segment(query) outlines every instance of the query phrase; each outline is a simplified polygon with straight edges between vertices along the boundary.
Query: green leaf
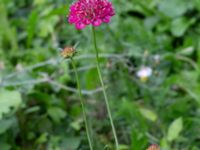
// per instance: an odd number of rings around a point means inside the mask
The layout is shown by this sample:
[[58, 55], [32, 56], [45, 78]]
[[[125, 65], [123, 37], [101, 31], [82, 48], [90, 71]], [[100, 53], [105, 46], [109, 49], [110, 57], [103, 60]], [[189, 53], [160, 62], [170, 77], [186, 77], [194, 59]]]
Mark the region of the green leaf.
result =
[[9, 113], [11, 110], [11, 108], [16, 109], [19, 107], [22, 102], [22, 99], [20, 93], [16, 91], [0, 90], [0, 120], [2, 119], [3, 115], [4, 114]]
[[173, 121], [169, 127], [167, 137], [168, 141], [170, 141], [170, 142], [178, 138], [179, 135], [183, 128], [183, 121], [181, 117]]
[[70, 137], [66, 138], [63, 138], [61, 144], [61, 150], [67, 150], [65, 149], [70, 150], [77, 150], [78, 146], [80, 145], [81, 139], [76, 137]]
[[188, 56], [192, 55], [194, 51], [195, 50], [193, 46], [189, 46], [191, 47], [187, 47], [183, 49], [179, 52], [178, 53], [178, 54]]
[[46, 3], [47, 0], [34, 0], [34, 5], [38, 5], [38, 6]]
[[174, 19], [171, 25], [171, 31], [174, 36], [178, 37], [183, 36], [186, 31], [190, 25], [194, 23], [195, 21], [194, 19], [190, 20], [187, 19], [183, 17], [179, 17], [181, 18]]
[[179, 74], [179, 75], [175, 77], [175, 81], [173, 82], [175, 83], [185, 90], [191, 98], [192, 97], [200, 106], [200, 85], [196, 83], [198, 83], [199, 74], [198, 71], [193, 71], [187, 72], [189, 71], [184, 71]]
[[200, 11], [200, 1], [199, 0], [195, 0], [195, 4], [196, 8]]
[[36, 11], [32, 11], [32, 12], [29, 17], [28, 21], [27, 30], [27, 35], [28, 33], [27, 37], [28, 35], [27, 40], [27, 47], [30, 47], [33, 37], [34, 36], [37, 24], [38, 17], [38, 13]]
[[73, 129], [77, 130], [77, 131], [81, 129], [81, 125], [82, 121], [81, 119], [78, 119], [74, 121], [70, 124]]
[[39, 25], [38, 29], [39, 27], [39, 35], [42, 37], [46, 37], [50, 34], [54, 32], [55, 27], [54, 26], [58, 23], [59, 19], [59, 17], [57, 16], [52, 16], [45, 18], [39, 22], [38, 27]]
[[155, 121], [157, 120], [157, 115], [151, 110], [144, 108], [140, 108], [140, 111], [143, 116], [147, 119], [154, 122]]
[[128, 145], [119, 145], [119, 150], [129, 150], [130, 149]]
[[160, 0], [159, 9], [160, 11], [167, 16], [171, 18], [177, 17], [183, 15], [186, 11], [192, 7], [193, 7], [191, 3], [187, 0], [162, 0], [161, 2]]
[[0, 142], [0, 148], [3, 150], [10, 150], [11, 149], [11, 145], [8, 144], [3, 142]]
[[66, 117], [66, 112], [60, 108], [58, 107], [51, 107], [48, 109], [48, 113], [49, 115], [53, 120], [54, 121], [57, 123], [59, 123], [61, 120], [62, 119]]
[[86, 88], [89, 89], [93, 89], [97, 87], [98, 85], [98, 81], [99, 81], [98, 77], [98, 73], [97, 73], [96, 69], [92, 69], [88, 71], [87, 71], [85, 75], [85, 81], [87, 81], [86, 84]]
[[160, 144], [160, 145], [163, 149], [168, 150], [170, 149], [169, 144], [166, 138], [162, 138]]
[[36, 142], [36, 143], [40, 144], [45, 143], [48, 139], [48, 133], [44, 133], [40, 135]]
[[12, 118], [8, 119], [6, 119], [0, 120], [0, 134], [1, 134], [8, 130], [12, 125], [16, 123], [16, 119]]

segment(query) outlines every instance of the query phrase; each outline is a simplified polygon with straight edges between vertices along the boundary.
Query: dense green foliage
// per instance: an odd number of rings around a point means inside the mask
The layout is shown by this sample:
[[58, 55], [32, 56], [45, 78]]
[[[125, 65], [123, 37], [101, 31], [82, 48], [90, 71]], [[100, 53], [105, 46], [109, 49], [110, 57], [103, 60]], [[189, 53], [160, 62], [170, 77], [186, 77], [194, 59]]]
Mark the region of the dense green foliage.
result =
[[[113, 0], [116, 13], [110, 24], [104, 24], [97, 29], [98, 46], [101, 51], [101, 66], [108, 93], [121, 150], [144, 150], [152, 143], [158, 143], [163, 150], [200, 150], [200, 32], [200, 0]], [[81, 108], [76, 87], [75, 76], [70, 61], [61, 61], [59, 49], [68, 46], [72, 46], [79, 42], [75, 58], [79, 72], [82, 87], [94, 143], [95, 150], [114, 149], [114, 141], [105, 106], [99, 80], [95, 66], [95, 52], [93, 48], [91, 28], [90, 27], [78, 32], [73, 25], [68, 25], [66, 17], [71, 1], [57, 0], [0, 0], [0, 150], [89, 150], [84, 126]], [[148, 66], [153, 69], [153, 73], [145, 83], [136, 76], [137, 71], [143, 66]]]

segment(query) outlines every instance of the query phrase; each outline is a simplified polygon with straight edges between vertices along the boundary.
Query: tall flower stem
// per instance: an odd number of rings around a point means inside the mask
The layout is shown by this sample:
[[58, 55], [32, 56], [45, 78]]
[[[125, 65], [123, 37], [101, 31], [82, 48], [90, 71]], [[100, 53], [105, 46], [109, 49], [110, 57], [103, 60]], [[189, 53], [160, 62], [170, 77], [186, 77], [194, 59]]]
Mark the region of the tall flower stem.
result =
[[97, 67], [98, 75], [101, 83], [102, 89], [103, 87], [103, 92], [105, 101], [108, 114], [110, 122], [112, 129], [113, 134], [114, 136], [116, 148], [116, 150], [119, 150], [119, 146], [118, 139], [116, 133], [115, 127], [114, 125], [112, 116], [109, 103], [108, 100], [107, 94], [105, 88], [105, 87], [102, 76], [101, 72], [100, 67], [99, 55], [97, 45], [96, 36], [95, 27], [92, 26], [93, 37], [93, 41], [96, 54], [96, 59]]
[[81, 90], [80, 81], [78, 75], [78, 73], [75, 62], [73, 59], [74, 58], [71, 58], [71, 62], [75, 73], [77, 85], [78, 91], [79, 96], [81, 104], [83, 116], [85, 124], [86, 131], [89, 144], [90, 150], [93, 150], [92, 142], [90, 133], [89, 129], [88, 122], [86, 114], [86, 110], [84, 105], [83, 96]]

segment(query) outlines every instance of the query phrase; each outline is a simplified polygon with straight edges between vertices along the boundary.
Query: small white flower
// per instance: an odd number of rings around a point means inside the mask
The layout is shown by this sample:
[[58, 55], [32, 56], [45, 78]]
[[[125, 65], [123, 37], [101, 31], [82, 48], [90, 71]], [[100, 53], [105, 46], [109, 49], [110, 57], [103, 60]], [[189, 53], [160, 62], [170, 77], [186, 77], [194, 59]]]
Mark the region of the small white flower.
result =
[[160, 55], [156, 54], [158, 55], [156, 55], [153, 57], [156, 64], [159, 64], [160, 63], [160, 59], [161, 59]]
[[0, 70], [2, 70], [6, 67], [5, 66], [4, 62], [0, 61]]
[[16, 71], [20, 72], [23, 71], [24, 68], [23, 68], [22, 64], [18, 63], [15, 67]]
[[143, 66], [137, 73], [136, 75], [140, 78], [140, 80], [144, 82], [148, 80], [148, 79], [152, 74], [153, 70], [152, 72], [152, 68]]

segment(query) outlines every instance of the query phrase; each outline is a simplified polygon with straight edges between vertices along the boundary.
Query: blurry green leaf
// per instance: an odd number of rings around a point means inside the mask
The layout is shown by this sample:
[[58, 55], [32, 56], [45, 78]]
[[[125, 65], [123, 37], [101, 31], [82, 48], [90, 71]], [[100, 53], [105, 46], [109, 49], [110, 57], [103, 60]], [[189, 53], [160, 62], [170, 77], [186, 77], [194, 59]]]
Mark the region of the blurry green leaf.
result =
[[0, 121], [2, 118], [3, 114], [9, 113], [11, 110], [11, 108], [17, 109], [20, 105], [22, 102], [21, 96], [19, 92], [15, 91], [10, 91], [2, 89], [0, 89]]
[[47, 115], [46, 117], [44, 117], [41, 119], [39, 121], [37, 125], [37, 130], [42, 133], [48, 133], [52, 131], [53, 129], [53, 123], [49, 118]]
[[5, 131], [9, 129], [12, 125], [16, 123], [14, 119], [12, 118], [8, 119], [4, 119], [0, 120], [0, 134], [4, 133]]
[[46, 2], [48, 1], [46, 0], [34, 0], [34, 5], [41, 5], [45, 3]]
[[152, 111], [148, 109], [144, 108], [140, 108], [140, 111], [143, 116], [149, 120], [154, 122], [155, 121], [157, 120], [157, 115]]
[[170, 147], [166, 138], [162, 138], [160, 143], [162, 143], [160, 145], [163, 149], [168, 150], [170, 149]]
[[98, 85], [99, 79], [98, 78], [98, 74], [96, 69], [90, 69], [90, 70], [86, 72], [85, 77], [85, 81], [88, 81], [84, 83], [86, 84], [86, 87], [88, 89], [95, 89]]
[[195, 0], [195, 6], [200, 12], [200, 1], [199, 0]]
[[159, 9], [161, 12], [167, 16], [172, 18], [183, 15], [188, 9], [192, 7], [191, 2], [187, 0], [161, 0], [159, 5]]
[[70, 124], [73, 129], [77, 130], [77, 131], [81, 129], [81, 126], [82, 120], [78, 119], [74, 121]]
[[[147, 16], [153, 15], [151, 14], [153, 13], [150, 7], [150, 4], [152, 8], [152, 6], [151, 2], [153, 1], [144, 0], [146, 1], [140, 0], [136, 0], [133, 6], [134, 6], [133, 10], [141, 13]], [[133, 5], [129, 4], [128, 4], [126, 0], [125, 4], [126, 2], [128, 7], [129, 5], [129, 7]]]
[[128, 145], [124, 145], [120, 144], [119, 146], [119, 150], [129, 150], [130, 149]]
[[1, 141], [0, 144], [0, 148], [3, 150], [11, 150], [11, 145], [8, 144]]
[[7, 11], [6, 7], [2, 1], [0, 1], [0, 21], [1, 19], [0, 28], [0, 36], [3, 35], [4, 43], [8, 42], [11, 46], [13, 50], [19, 49], [18, 48], [18, 40], [16, 34], [17, 36], [16, 32], [16, 28], [14, 26], [12, 27], [11, 28], [10, 22], [8, 18], [8, 9]]
[[200, 104], [200, 85], [198, 83], [199, 72], [195, 71], [189, 71], [191, 72], [185, 71], [181, 72], [178, 76], [174, 76], [175, 78], [174, 84], [175, 83], [179, 85], [179, 86], [185, 90], [188, 94], [190, 96], [195, 100], [196, 100], [197, 103]]
[[183, 122], [182, 118], [179, 118], [175, 120], [170, 124], [168, 131], [167, 138], [169, 142], [170, 140], [170, 142], [178, 138], [179, 135], [183, 128]]
[[54, 8], [54, 6], [52, 5], [45, 7], [45, 9], [42, 9], [44, 10], [40, 13], [40, 17], [43, 17], [43, 20], [45, 20], [51, 17], [56, 17], [54, 16], [49, 16], [49, 15]]
[[198, 61], [197, 59], [198, 68], [200, 68], [200, 41], [199, 39], [197, 50], [197, 55]]
[[48, 139], [48, 134], [46, 133], [44, 133], [40, 135], [36, 142], [36, 143], [40, 144], [45, 143]]
[[32, 11], [32, 12], [29, 17], [28, 19], [27, 30], [27, 35], [28, 33], [27, 37], [28, 35], [27, 40], [27, 47], [30, 47], [33, 37], [35, 33], [36, 28], [38, 19], [38, 13], [36, 11]]
[[32, 113], [37, 112], [41, 109], [40, 108], [39, 106], [35, 106], [28, 108], [25, 112], [25, 114], [29, 114]]
[[61, 120], [62, 119], [66, 117], [66, 112], [60, 108], [58, 107], [51, 107], [49, 108], [48, 109], [48, 114], [53, 120], [54, 121], [57, 123], [59, 123]]
[[191, 150], [198, 150], [200, 149], [196, 146], [193, 146]]
[[132, 129], [131, 138], [131, 148], [129, 149], [134, 150], [142, 150], [146, 148], [146, 144], [148, 143], [147, 135], [146, 137], [145, 133], [142, 133], [144, 132], [140, 130], [136, 130], [138, 129], [133, 127]]
[[157, 24], [159, 20], [159, 18], [154, 16], [153, 17], [149, 17], [144, 20], [144, 24], [147, 29], [151, 29], [155, 27]]
[[63, 138], [61, 144], [61, 150], [77, 150], [78, 146], [79, 147], [81, 140], [80, 138], [73, 137], [69, 137], [67, 138]]
[[195, 20], [194, 19], [190, 20], [189, 20], [185, 18], [181, 17], [181, 18], [174, 19], [171, 26], [171, 31], [173, 35], [178, 37], [183, 36], [183, 35], [191, 24], [194, 23]]
[[49, 15], [64, 15], [68, 14], [69, 9], [69, 5], [65, 5], [67, 6], [62, 6], [59, 8], [54, 9], [56, 8], [54, 8]]
[[50, 16], [52, 17], [45, 18], [39, 22], [39, 35], [42, 37], [46, 37], [50, 34], [53, 33], [54, 29], [54, 27], [59, 20], [59, 17], [57, 16]]
[[187, 47], [178, 52], [178, 54], [185, 55], [187, 56], [192, 54], [194, 51], [195, 50], [193, 46], [189, 46], [191, 47]]
[[50, 105], [52, 98], [51, 96], [46, 93], [43, 93], [39, 91], [36, 91], [32, 93], [31, 92], [30, 96], [40, 103], [45, 105], [46, 106]]

